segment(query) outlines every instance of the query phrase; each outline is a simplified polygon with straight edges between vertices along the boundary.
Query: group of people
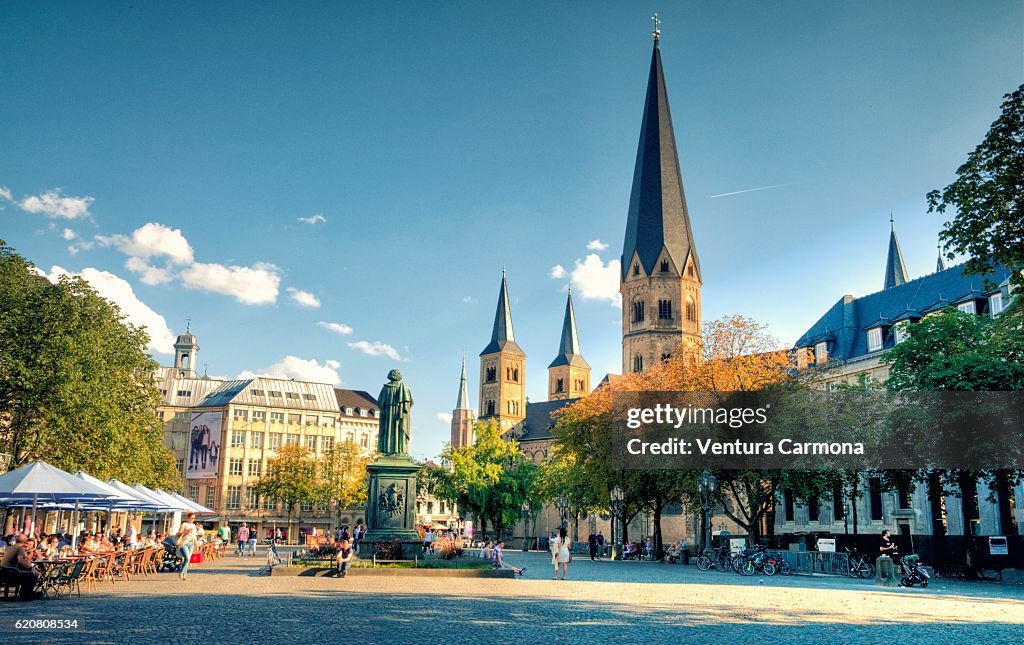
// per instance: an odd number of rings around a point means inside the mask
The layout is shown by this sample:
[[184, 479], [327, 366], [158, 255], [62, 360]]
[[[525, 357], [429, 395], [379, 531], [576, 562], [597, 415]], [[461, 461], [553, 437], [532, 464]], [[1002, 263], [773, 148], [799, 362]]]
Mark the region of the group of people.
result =
[[606, 542], [602, 531], [596, 531], [598, 532], [591, 531], [588, 537], [589, 556], [592, 561], [596, 560], [600, 560], [604, 552]]
[[[256, 556], [258, 538], [255, 525], [251, 530], [246, 523], [242, 523], [236, 533], [236, 540], [237, 546], [235, 556]], [[223, 524], [222, 529], [226, 528], [230, 537], [230, 528], [227, 524]]]
[[[435, 531], [430, 527], [426, 527], [423, 534], [423, 547], [424, 551], [429, 553], [433, 552], [434, 543], [443, 538], [449, 538], [454, 539], [459, 537], [458, 532], [451, 528]], [[494, 543], [490, 541], [490, 544], [493, 550]]]

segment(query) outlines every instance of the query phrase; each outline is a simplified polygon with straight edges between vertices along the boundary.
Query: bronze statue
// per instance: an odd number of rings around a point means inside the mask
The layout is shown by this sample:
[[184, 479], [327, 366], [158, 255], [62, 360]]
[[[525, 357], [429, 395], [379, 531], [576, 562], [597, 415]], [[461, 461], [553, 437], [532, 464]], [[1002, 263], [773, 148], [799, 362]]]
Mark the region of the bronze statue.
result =
[[410, 422], [410, 415], [413, 399], [410, 390], [402, 381], [402, 376], [399, 370], [393, 368], [388, 374], [389, 383], [384, 385], [378, 397], [378, 403], [380, 410], [378, 445], [377, 451], [383, 455], [407, 455], [411, 435]]

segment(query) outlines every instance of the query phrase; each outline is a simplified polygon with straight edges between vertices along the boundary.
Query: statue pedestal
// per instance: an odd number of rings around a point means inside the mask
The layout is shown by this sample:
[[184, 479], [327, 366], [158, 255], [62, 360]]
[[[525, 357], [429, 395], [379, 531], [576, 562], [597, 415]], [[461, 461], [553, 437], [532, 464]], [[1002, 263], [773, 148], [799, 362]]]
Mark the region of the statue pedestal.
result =
[[385, 455], [367, 467], [369, 483], [366, 510], [367, 532], [359, 546], [359, 557], [368, 558], [373, 556], [375, 543], [400, 538], [404, 545], [404, 558], [410, 558], [422, 552], [422, 542], [416, 529], [416, 509], [417, 475], [420, 467], [405, 455]]

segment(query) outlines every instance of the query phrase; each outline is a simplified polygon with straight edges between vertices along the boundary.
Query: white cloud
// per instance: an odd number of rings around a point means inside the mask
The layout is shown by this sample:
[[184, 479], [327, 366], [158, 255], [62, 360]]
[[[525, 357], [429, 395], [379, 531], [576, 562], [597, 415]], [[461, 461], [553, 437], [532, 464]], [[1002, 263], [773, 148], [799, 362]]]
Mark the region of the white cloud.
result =
[[77, 254], [81, 250], [91, 250], [94, 246], [93, 242], [84, 241], [79, 238], [77, 242], [68, 246], [67, 249], [69, 253], [73, 255]]
[[[89, 218], [89, 207], [94, 200], [92, 196], [79, 197], [63, 196], [58, 188], [36, 196], [27, 196], [20, 201], [20, 207], [24, 210], [31, 213], [41, 213], [49, 217], [65, 219]], [[11, 191], [7, 191], [8, 196]]]
[[195, 263], [182, 272], [181, 276], [186, 286], [232, 296], [240, 302], [247, 304], [268, 304], [276, 302], [279, 290], [280, 278], [279, 269], [274, 264], [258, 263], [251, 267], [229, 266], [213, 263]]
[[313, 293], [301, 290], [290, 286], [287, 291], [295, 303], [302, 307], [315, 308], [319, 308], [321, 304], [319, 300]]
[[64, 228], [62, 232], [62, 236], [64, 240], [69, 241], [74, 240], [77, 236], [74, 230], [68, 228]]
[[465, 303], [475, 303], [476, 299], [469, 295], [467, 295], [462, 298], [462, 302]]
[[236, 377], [240, 379], [262, 376], [320, 383], [326, 383], [337, 386], [342, 382], [337, 370], [342, 366], [339, 361], [328, 359], [322, 365], [315, 359], [304, 359], [289, 355], [272, 365], [255, 371], [243, 371]]
[[437, 413], [436, 418], [440, 421], [445, 424], [450, 425], [453, 419], [453, 415], [450, 413]]
[[140, 280], [145, 284], [152, 286], [169, 282], [173, 277], [170, 271], [165, 268], [156, 267], [149, 264], [144, 259], [137, 257], [131, 257], [126, 262], [125, 266], [131, 271], [140, 275]]
[[10, 189], [4, 186], [0, 186], [0, 198], [10, 202], [13, 198]]
[[562, 265], [558, 264], [551, 268], [550, 277], [554, 279], [559, 279], [564, 278], [567, 274], [566, 269]]
[[124, 254], [134, 258], [148, 259], [155, 257], [165, 257], [172, 263], [182, 265], [192, 263], [194, 255], [190, 245], [182, 233], [180, 229], [172, 229], [159, 223], [150, 222], [132, 232], [130, 238], [123, 235], [103, 236], [97, 236], [97, 240], [104, 246], [114, 246]]
[[348, 342], [349, 348], [357, 350], [371, 356], [386, 356], [397, 361], [405, 361], [393, 346], [377, 341], [370, 342], [366, 341]]
[[325, 223], [328, 219], [322, 214], [317, 214], [307, 217], [298, 217], [297, 221], [311, 225], [315, 225], [319, 223]]
[[588, 254], [584, 260], [576, 260], [575, 265], [570, 274], [570, 283], [575, 293], [579, 294], [584, 300], [604, 300], [610, 302], [613, 306], [621, 307], [621, 296], [619, 292], [620, 270], [620, 261], [616, 259], [604, 264], [597, 254]]
[[353, 328], [347, 324], [341, 323], [320, 321], [316, 324], [320, 327], [340, 335], [348, 335], [353, 333]]
[[129, 283], [121, 278], [111, 273], [93, 268], [84, 268], [80, 274], [74, 274], [58, 266], [53, 266], [49, 274], [38, 272], [56, 283], [61, 275], [79, 275], [95, 289], [99, 295], [117, 304], [130, 323], [145, 327], [151, 338], [148, 349], [159, 354], [173, 355], [175, 337], [168, 327], [165, 318], [138, 299]]
[[602, 251], [606, 250], [608, 247], [608, 243], [602, 243], [599, 239], [595, 239], [588, 242], [587, 247], [586, 245], [587, 250]]

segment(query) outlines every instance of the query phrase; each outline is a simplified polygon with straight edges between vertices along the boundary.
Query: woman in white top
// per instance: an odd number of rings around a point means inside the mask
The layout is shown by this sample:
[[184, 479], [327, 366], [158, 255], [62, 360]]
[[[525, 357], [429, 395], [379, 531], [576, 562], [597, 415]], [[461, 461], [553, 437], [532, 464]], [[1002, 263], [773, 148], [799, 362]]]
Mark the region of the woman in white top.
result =
[[567, 566], [571, 559], [570, 551], [571, 543], [567, 536], [567, 531], [565, 527], [561, 527], [557, 538], [552, 541], [551, 549], [553, 556], [554, 574], [552, 579], [558, 579], [559, 565], [562, 569], [562, 580], [566, 579], [567, 573]]
[[178, 547], [179, 554], [183, 557], [184, 561], [180, 574], [180, 580], [186, 580], [191, 556], [196, 544], [196, 540], [197, 528], [195, 522], [195, 513], [188, 513], [185, 521], [180, 525], [175, 543]]

